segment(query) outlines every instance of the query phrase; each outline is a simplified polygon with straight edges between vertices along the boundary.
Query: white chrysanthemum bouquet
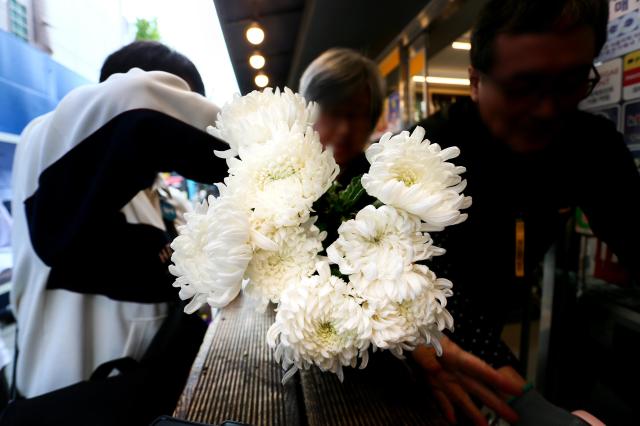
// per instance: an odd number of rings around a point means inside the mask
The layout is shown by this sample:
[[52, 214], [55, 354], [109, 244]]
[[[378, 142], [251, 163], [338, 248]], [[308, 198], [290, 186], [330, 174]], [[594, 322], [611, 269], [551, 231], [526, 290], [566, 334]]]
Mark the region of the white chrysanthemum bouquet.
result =
[[[267, 335], [268, 344], [287, 371], [282, 381], [314, 364], [343, 378], [343, 366], [366, 366], [369, 350], [389, 350], [398, 356], [420, 344], [431, 344], [440, 352], [439, 339], [441, 331], [454, 325], [446, 306], [446, 298], [452, 294], [450, 281], [437, 277], [423, 262], [445, 251], [433, 245], [428, 231], [438, 231], [467, 219], [460, 211], [470, 205], [471, 199], [462, 194], [466, 183], [460, 176], [464, 169], [446, 161], [460, 154], [457, 148], [444, 149], [423, 139], [425, 131], [419, 127], [412, 133], [388, 134], [365, 151], [371, 169], [342, 189], [335, 181], [339, 171], [330, 148], [324, 149], [313, 127], [317, 108], [286, 88], [283, 92], [267, 89], [238, 98], [224, 107], [209, 132], [228, 143], [231, 149], [214, 154], [227, 159], [229, 175], [219, 187], [221, 193], [185, 216], [187, 221], [173, 243], [172, 271], [182, 299], [192, 299], [184, 311], [192, 313], [205, 303], [220, 309], [232, 301], [242, 289], [263, 309], [271, 302], [278, 304], [276, 318]], [[325, 246], [327, 223], [340, 221], [336, 240]], [[368, 196], [372, 203], [355, 211]]]

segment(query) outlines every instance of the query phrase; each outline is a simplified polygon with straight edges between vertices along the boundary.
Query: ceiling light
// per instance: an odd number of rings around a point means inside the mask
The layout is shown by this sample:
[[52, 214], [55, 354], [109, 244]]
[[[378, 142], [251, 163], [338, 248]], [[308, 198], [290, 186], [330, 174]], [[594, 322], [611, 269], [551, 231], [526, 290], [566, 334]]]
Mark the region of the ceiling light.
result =
[[254, 81], [257, 86], [261, 88], [266, 87], [269, 83], [269, 79], [267, 75], [263, 73], [258, 73], [255, 77]]
[[453, 85], [470, 86], [470, 80], [465, 78], [456, 78], [442, 77], [426, 76], [426, 83], [437, 84]]
[[247, 29], [245, 34], [247, 39], [250, 43], [254, 45], [258, 45], [262, 43], [265, 37], [265, 34], [262, 28], [257, 24], [259, 23], [253, 22]]
[[256, 52], [250, 56], [249, 61], [250, 64], [252, 68], [257, 69], [262, 69], [264, 66], [266, 61], [264, 56], [257, 52]]
[[413, 76], [412, 81], [419, 83], [425, 82], [432, 84], [454, 85], [469, 86], [471, 80], [463, 78], [438, 77], [430, 76], [425, 77], [423, 76]]
[[470, 50], [471, 48], [471, 43], [467, 42], [461, 42], [455, 41], [457, 42], [453, 42], [451, 46], [452, 46], [453, 49], [464, 50]]

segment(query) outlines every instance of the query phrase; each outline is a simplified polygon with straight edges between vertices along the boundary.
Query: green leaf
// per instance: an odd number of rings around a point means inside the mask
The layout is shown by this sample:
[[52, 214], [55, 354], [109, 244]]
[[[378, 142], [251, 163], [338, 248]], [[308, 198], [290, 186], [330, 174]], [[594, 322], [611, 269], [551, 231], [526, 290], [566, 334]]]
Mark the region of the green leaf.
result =
[[328, 242], [332, 242], [337, 236], [337, 230], [341, 223], [353, 219], [360, 208], [365, 197], [370, 197], [373, 203], [373, 198], [368, 196], [361, 183], [361, 176], [357, 176], [352, 179], [348, 185], [344, 187], [336, 181], [329, 189], [313, 206], [313, 211], [317, 214], [318, 218], [316, 225], [321, 230], [328, 232]]
[[355, 176], [347, 186], [340, 194], [340, 201], [343, 213], [345, 212], [352, 213], [352, 210], [359, 200], [365, 193], [365, 191], [361, 183], [361, 176]]

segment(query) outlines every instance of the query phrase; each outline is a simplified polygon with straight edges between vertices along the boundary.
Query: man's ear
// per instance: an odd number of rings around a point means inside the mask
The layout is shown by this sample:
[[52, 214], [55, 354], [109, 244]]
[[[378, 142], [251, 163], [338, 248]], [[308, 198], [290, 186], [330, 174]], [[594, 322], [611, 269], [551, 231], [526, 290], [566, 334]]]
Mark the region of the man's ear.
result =
[[471, 93], [471, 98], [474, 102], [478, 102], [478, 97], [479, 75], [479, 71], [474, 68], [473, 66], [469, 66], [468, 70], [469, 74], [470, 85]]

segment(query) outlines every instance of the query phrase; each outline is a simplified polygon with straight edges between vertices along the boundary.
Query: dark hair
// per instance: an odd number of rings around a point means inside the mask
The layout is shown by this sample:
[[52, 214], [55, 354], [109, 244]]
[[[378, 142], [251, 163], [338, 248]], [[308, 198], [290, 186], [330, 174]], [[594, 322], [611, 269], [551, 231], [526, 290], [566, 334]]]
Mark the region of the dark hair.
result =
[[164, 71], [175, 75], [185, 80], [193, 91], [198, 93], [204, 96], [205, 92], [203, 81], [198, 71], [195, 66], [188, 58], [181, 54], [158, 42], [152, 41], [135, 41], [121, 48], [107, 57], [102, 67], [100, 75], [100, 82], [105, 81], [110, 75], [117, 73], [125, 73], [131, 69], [136, 67], [146, 71]]
[[493, 64], [493, 44], [497, 36], [501, 34], [512, 34], [558, 32], [568, 31], [583, 26], [592, 28], [594, 33], [596, 54], [600, 51], [606, 40], [609, 6], [607, 0], [490, 0], [481, 11], [471, 36], [472, 49], [470, 53], [471, 65], [479, 71], [489, 72]]
[[374, 128], [383, 109], [384, 89], [384, 84], [376, 63], [354, 50], [345, 48], [333, 48], [324, 52], [308, 66], [301, 77], [300, 84], [300, 92], [307, 101], [317, 102], [323, 108], [329, 108], [339, 104], [350, 97], [358, 90], [364, 87], [369, 91], [371, 106], [370, 129]]

